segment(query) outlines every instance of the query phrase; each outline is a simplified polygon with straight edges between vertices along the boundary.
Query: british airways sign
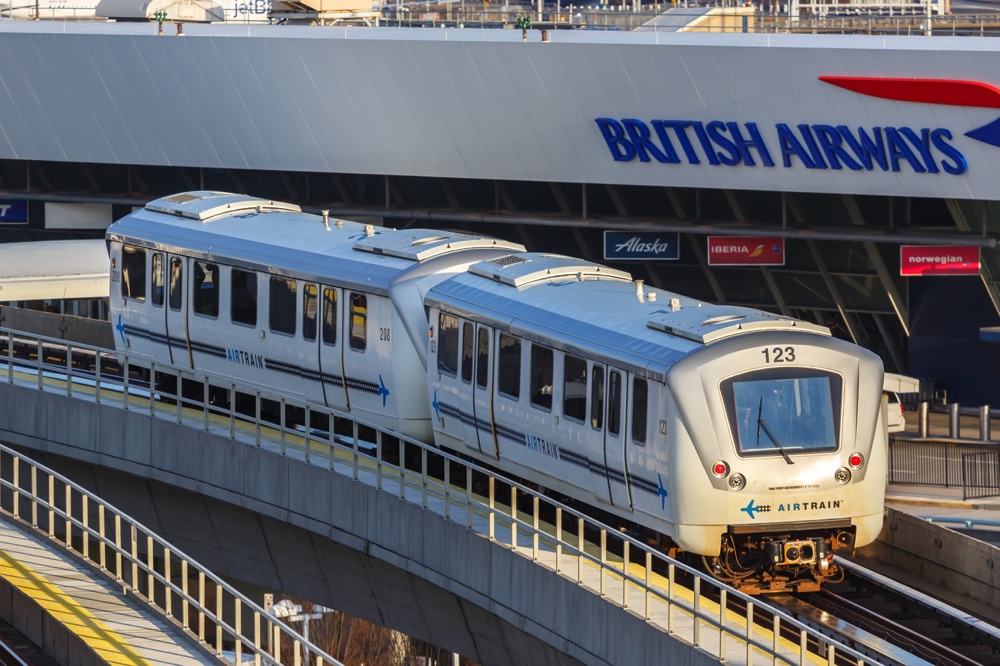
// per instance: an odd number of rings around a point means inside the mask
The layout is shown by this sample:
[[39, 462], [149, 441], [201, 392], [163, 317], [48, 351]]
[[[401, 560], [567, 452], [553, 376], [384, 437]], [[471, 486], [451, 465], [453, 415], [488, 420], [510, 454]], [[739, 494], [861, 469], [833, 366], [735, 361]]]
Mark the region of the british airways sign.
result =
[[[622, 162], [634, 161], [676, 164], [822, 170], [902, 172], [959, 176], [969, 169], [967, 158], [955, 144], [956, 133], [946, 127], [912, 127], [904, 124], [863, 127], [841, 124], [777, 122], [772, 125], [761, 125], [752, 121], [676, 119], [651, 119], [599, 117], [595, 121], [613, 159]], [[858, 94], [901, 102], [1000, 109], [1000, 88], [974, 81], [822, 76], [820, 81]], [[966, 131], [964, 135], [977, 141], [1000, 147], [1000, 118], [986, 125]]]

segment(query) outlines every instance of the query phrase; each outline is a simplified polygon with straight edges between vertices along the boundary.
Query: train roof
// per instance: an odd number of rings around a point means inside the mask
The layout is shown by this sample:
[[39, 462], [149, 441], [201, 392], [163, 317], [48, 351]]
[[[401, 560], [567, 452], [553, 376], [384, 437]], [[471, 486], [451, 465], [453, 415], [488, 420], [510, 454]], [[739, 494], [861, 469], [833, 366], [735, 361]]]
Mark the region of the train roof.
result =
[[385, 294], [395, 279], [424, 262], [461, 253], [454, 263], [469, 262], [467, 251], [523, 251], [523, 246], [489, 237], [421, 229], [395, 230], [303, 213], [298, 206], [252, 197], [221, 192], [197, 191], [178, 194], [156, 200], [112, 225], [108, 231], [108, 238], [166, 251], [183, 248], [186, 255], [277, 275], [293, 275], [303, 279], [365, 290], [370, 293]]
[[828, 328], [746, 307], [710, 304], [657, 288], [642, 288], [642, 299], [637, 294], [640, 288], [627, 273], [582, 260], [546, 254], [521, 253], [479, 262], [466, 273], [453, 276], [432, 288], [424, 300], [430, 305], [568, 351], [624, 365], [662, 382], [669, 367], [689, 353], [715, 341], [754, 331], [777, 330], [796, 330], [829, 336]]

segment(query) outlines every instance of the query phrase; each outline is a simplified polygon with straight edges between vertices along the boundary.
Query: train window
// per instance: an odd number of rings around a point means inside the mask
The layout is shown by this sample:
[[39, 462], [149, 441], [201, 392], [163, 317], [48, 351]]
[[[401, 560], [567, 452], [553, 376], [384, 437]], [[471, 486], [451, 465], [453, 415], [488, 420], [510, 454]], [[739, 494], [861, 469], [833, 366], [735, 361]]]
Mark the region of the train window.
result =
[[609, 377], [608, 432], [614, 436], [619, 436], [621, 429], [621, 401], [622, 389], [621, 374], [616, 371], [611, 371]]
[[531, 380], [530, 390], [531, 404], [550, 411], [552, 405], [553, 379], [553, 350], [533, 343], [531, 354], [530, 376]]
[[786, 457], [790, 454], [832, 451], [838, 447], [842, 379], [839, 375], [814, 369], [798, 368], [760, 370], [742, 374], [724, 381], [721, 386], [723, 398], [740, 455], [765, 455]]
[[573, 356], [565, 355], [564, 363], [563, 413], [565, 417], [575, 420], [581, 423], [585, 421], [586, 413], [587, 385], [587, 369], [585, 360]]
[[325, 344], [332, 345], [336, 345], [337, 341], [337, 291], [326, 286], [323, 293], [323, 312], [322, 339]]
[[126, 245], [123, 246], [122, 263], [121, 296], [125, 298], [129, 298], [138, 301], [145, 301], [146, 295], [146, 253], [144, 249]]
[[177, 311], [181, 310], [182, 305], [183, 283], [183, 264], [181, 259], [177, 257], [172, 257], [170, 263], [170, 284], [169, 305], [172, 310]]
[[520, 340], [512, 336], [501, 334], [500, 339], [498, 357], [499, 357], [498, 388], [500, 393], [515, 399], [519, 399], [520, 391], [521, 347]]
[[632, 422], [631, 435], [633, 443], [645, 446], [647, 429], [648, 395], [648, 384], [646, 380], [634, 378], [633, 383], [632, 410]]
[[219, 273], [217, 265], [196, 260], [195, 264], [193, 286], [193, 305], [196, 313], [203, 316], [218, 317], [219, 307]]
[[462, 380], [467, 383], [471, 383], [472, 377], [472, 366], [474, 342], [473, 331], [473, 325], [467, 322], [463, 324], [462, 347], [462, 359], [461, 364], [462, 376]]
[[231, 320], [235, 323], [255, 327], [257, 323], [258, 305], [258, 282], [256, 273], [239, 269], [233, 268], [231, 272]]
[[315, 341], [317, 328], [317, 287], [313, 284], [305, 284], [303, 291], [303, 308], [302, 312], [303, 328], [303, 338], [308, 341]]
[[438, 371], [455, 376], [458, 366], [458, 353], [459, 339], [458, 319], [451, 315], [440, 312], [438, 330], [439, 337], [438, 344]]
[[476, 382], [478, 388], [485, 389], [488, 385], [489, 353], [489, 347], [490, 333], [488, 329], [484, 328], [480, 328], [478, 332], [478, 350], [476, 374]]
[[358, 351], [365, 351], [367, 342], [367, 299], [365, 295], [359, 293], [351, 292], [351, 314], [350, 345], [351, 349]]
[[165, 288], [165, 270], [164, 257], [163, 253], [156, 252], [152, 254], [152, 289], [151, 296], [152, 304], [157, 307], [162, 307], [164, 302]]
[[296, 332], [296, 282], [292, 279], [272, 276], [270, 280], [269, 299], [269, 326], [271, 331], [294, 336]]
[[603, 428], [604, 410], [604, 368], [595, 364], [592, 370], [591, 405], [591, 424], [593, 428], [599, 430]]

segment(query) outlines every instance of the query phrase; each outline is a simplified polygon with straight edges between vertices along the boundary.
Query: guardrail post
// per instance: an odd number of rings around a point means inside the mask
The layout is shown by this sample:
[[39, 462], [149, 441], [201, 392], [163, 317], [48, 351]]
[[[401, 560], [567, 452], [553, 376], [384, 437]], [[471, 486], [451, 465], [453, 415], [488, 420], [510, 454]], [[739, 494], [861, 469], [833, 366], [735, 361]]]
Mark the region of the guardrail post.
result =
[[918, 420], [918, 436], [921, 438], [927, 438], [928, 434], [929, 414], [929, 404], [926, 400], [919, 403]]
[[990, 410], [989, 404], [980, 406], [980, 439], [984, 441], [989, 441], [991, 437]]
[[956, 402], [948, 405], [949, 411], [949, 437], [955, 439], [960, 438], [960, 418], [959, 414], [960, 404]]

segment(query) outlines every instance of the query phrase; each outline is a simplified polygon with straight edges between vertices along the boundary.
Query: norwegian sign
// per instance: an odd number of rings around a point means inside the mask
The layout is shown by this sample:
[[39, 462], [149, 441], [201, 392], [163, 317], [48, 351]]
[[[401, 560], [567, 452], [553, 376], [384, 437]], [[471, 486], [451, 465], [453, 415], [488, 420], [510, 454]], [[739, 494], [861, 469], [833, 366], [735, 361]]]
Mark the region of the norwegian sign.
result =
[[978, 247], [934, 246], [905, 246], [900, 247], [900, 272], [901, 276], [956, 275], [980, 275], [980, 252]]
[[708, 237], [708, 263], [712, 266], [735, 265], [754, 265], [765, 266], [784, 265], [785, 261], [784, 246], [784, 239], [779, 237], [757, 237], [723, 236], [721, 237]]
[[677, 260], [679, 256], [679, 234], [675, 232], [632, 232], [604, 231], [604, 259], [620, 261], [637, 260]]
[[12, 199], [0, 199], [0, 225], [23, 225], [28, 223], [28, 209], [26, 200]]

